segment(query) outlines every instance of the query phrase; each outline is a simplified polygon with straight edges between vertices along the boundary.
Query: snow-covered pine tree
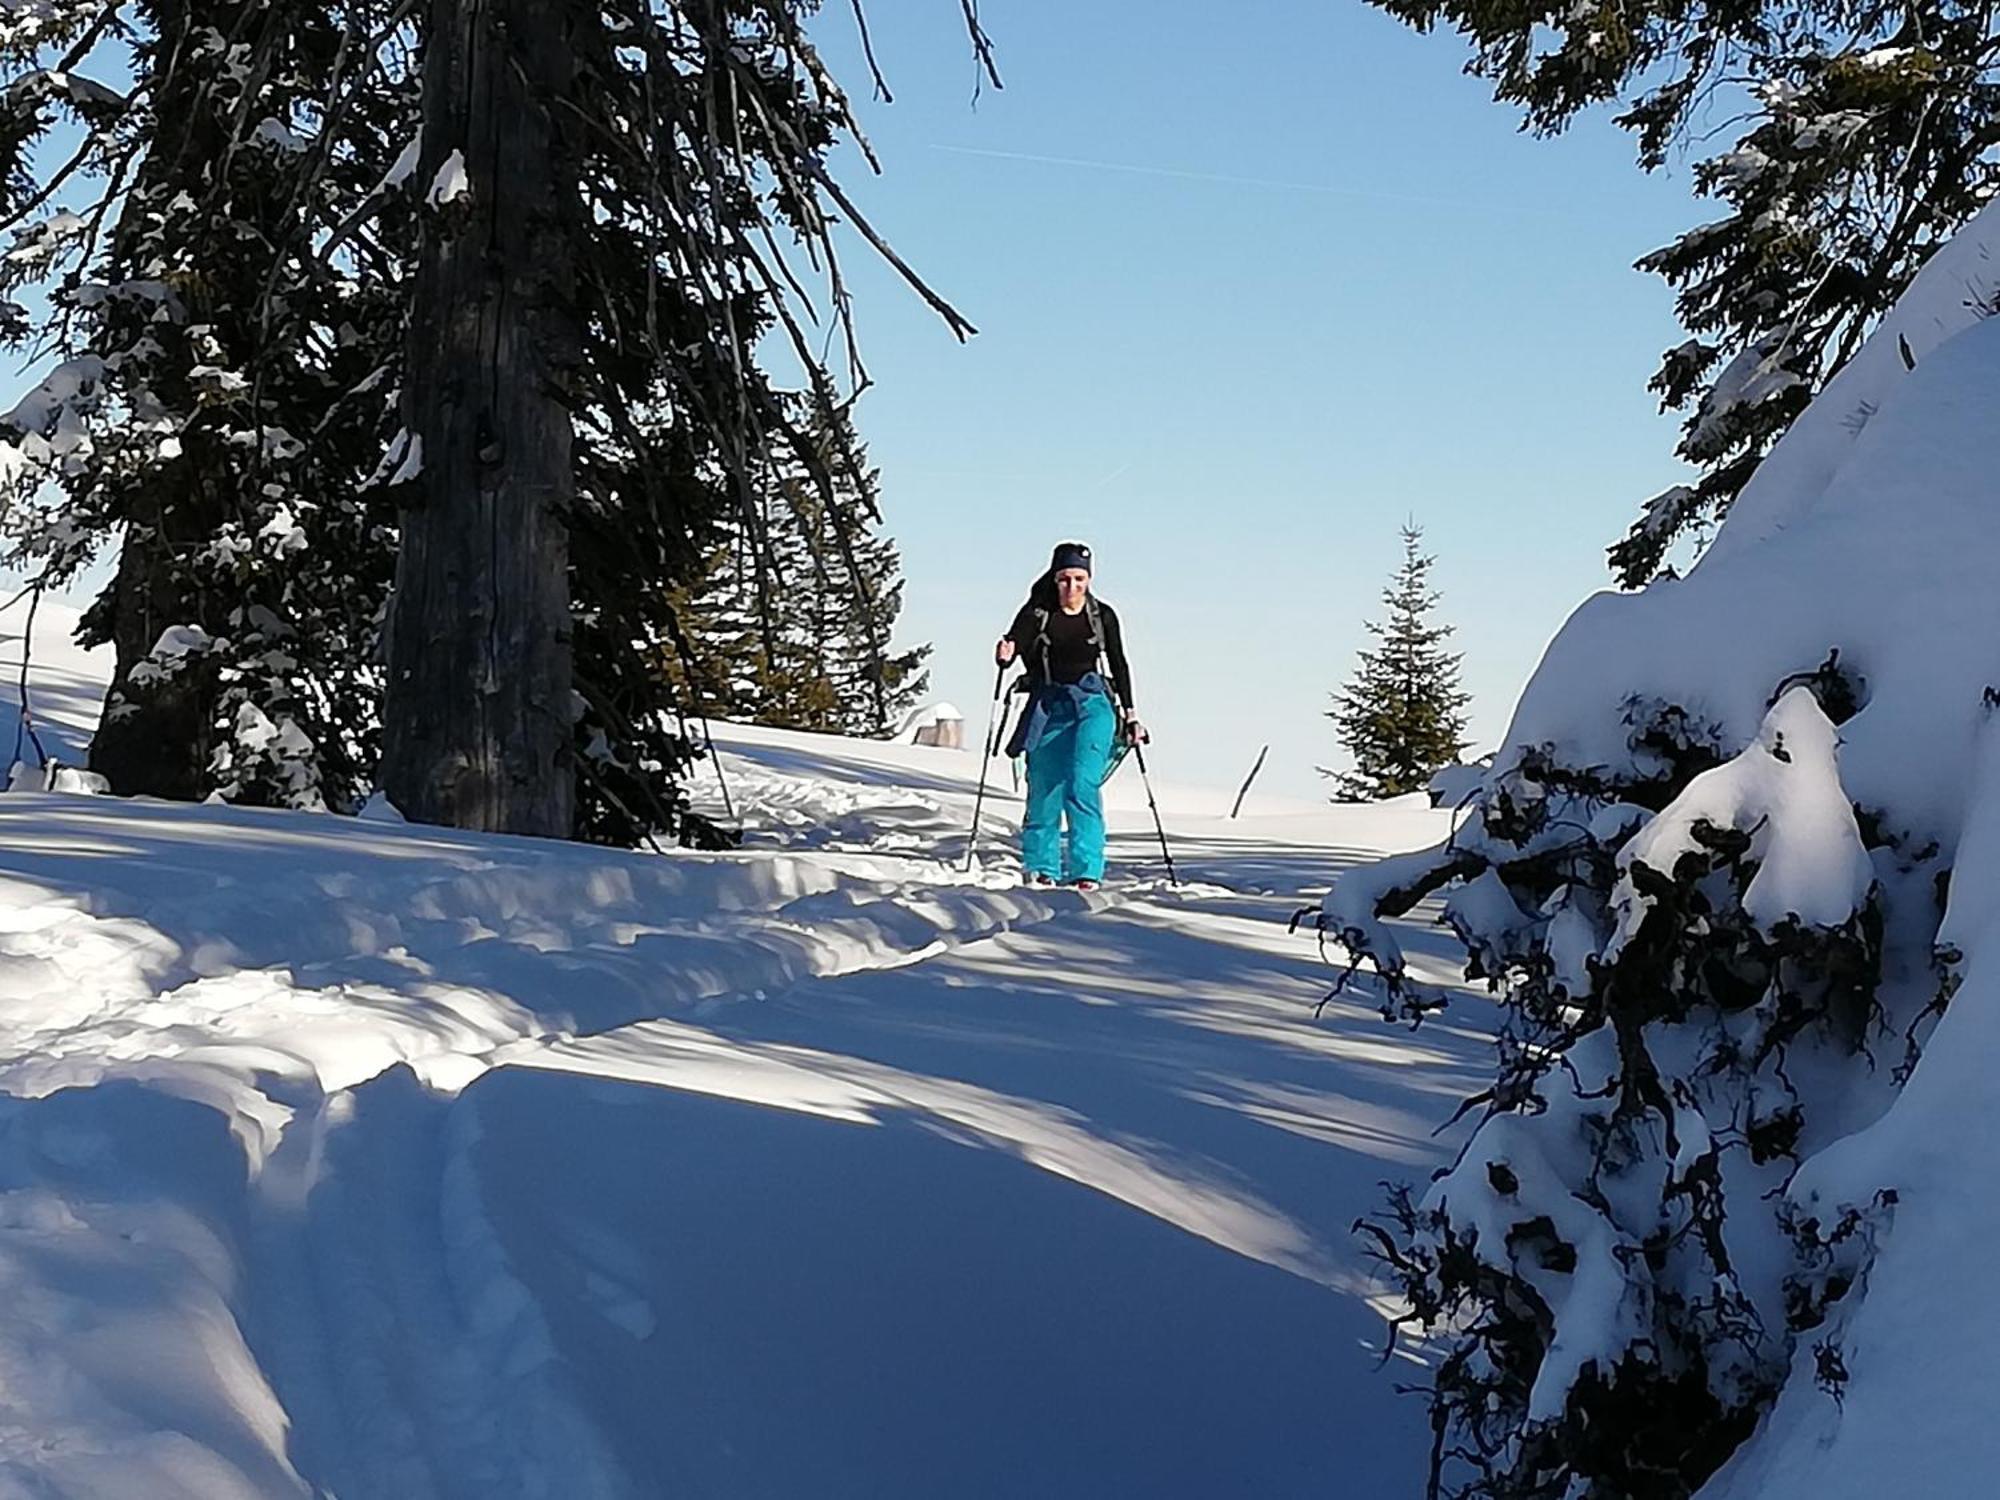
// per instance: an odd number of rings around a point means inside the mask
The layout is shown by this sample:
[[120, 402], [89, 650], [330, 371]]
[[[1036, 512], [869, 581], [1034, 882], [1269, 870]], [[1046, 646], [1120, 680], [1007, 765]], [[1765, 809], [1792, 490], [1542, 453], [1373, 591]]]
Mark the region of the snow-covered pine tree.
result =
[[1445, 650], [1454, 628], [1435, 619], [1440, 596], [1428, 579], [1435, 558], [1421, 554], [1422, 529], [1411, 522], [1401, 530], [1405, 557], [1382, 597], [1387, 618], [1365, 625], [1378, 644], [1361, 652], [1356, 672], [1327, 715], [1335, 723], [1339, 741], [1354, 759], [1353, 770], [1336, 775], [1336, 800], [1374, 800], [1424, 790], [1435, 771], [1455, 763], [1466, 746], [1464, 709], [1471, 699], [1459, 688], [1459, 655]]
[[[665, 585], [700, 566], [705, 496], [732, 495], [758, 545], [757, 482], [776, 453], [796, 457], [830, 504], [836, 469], [817, 452], [765, 365], [767, 336], [784, 341], [808, 379], [808, 408], [827, 418], [840, 403], [800, 307], [802, 278], [779, 241], [803, 245], [828, 286], [838, 328], [847, 326], [833, 216], [876, 246], [961, 334], [970, 330], [901, 265], [828, 172], [829, 152], [857, 134], [847, 101], [803, 31], [811, 0], [538, 5], [503, 27], [507, 5], [458, 10], [458, 0], [435, 0], [431, 33], [453, 24], [465, 67], [522, 93], [508, 129], [527, 132], [533, 152], [501, 162], [451, 103], [477, 93], [441, 62], [427, 105], [422, 166], [432, 204], [420, 280], [452, 275], [549, 294], [517, 308], [512, 365], [461, 410], [437, 402], [431, 382], [407, 383], [406, 447], [423, 455], [406, 476], [405, 530], [390, 632], [385, 751], [392, 793], [415, 817], [553, 832], [561, 799], [551, 782], [573, 774], [599, 797], [581, 832], [629, 841], [672, 827], [679, 813], [671, 773], [684, 756], [657, 662], [673, 631]], [[467, 698], [486, 672], [515, 670], [511, 659], [484, 661], [486, 637], [515, 642], [539, 668], [497, 715]], [[453, 554], [468, 562], [501, 513], [520, 516], [492, 564], [472, 567], [473, 599], [447, 586]], [[456, 335], [440, 322], [463, 298], [433, 296], [411, 325], [412, 358]], [[581, 713], [570, 715], [567, 644], [547, 623], [566, 589], [579, 650], [595, 658], [573, 672]], [[560, 466], [521, 451], [533, 441], [580, 451], [573, 508]], [[508, 230], [475, 210], [521, 194], [532, 213]], [[561, 577], [539, 564], [566, 539], [572, 564]], [[556, 717], [576, 724], [568, 747], [550, 731]], [[964, 9], [981, 59], [989, 57], [971, 6]], [[536, 56], [515, 55], [532, 34]]]
[[[17, 239], [0, 272], [0, 331], [67, 358], [11, 419], [0, 475], [9, 486], [8, 555], [57, 584], [138, 518], [140, 545], [94, 617], [106, 632], [127, 621], [116, 693], [140, 769], [160, 791], [349, 804], [374, 773], [380, 604], [426, 460], [409, 439], [411, 407], [438, 384], [406, 377], [405, 356], [441, 347], [408, 332], [418, 228], [438, 250], [480, 189], [419, 126], [423, 39], [443, 22], [404, 3], [184, 0], [140, 8], [77, 0], [19, 8], [0, 18], [0, 211]], [[681, 812], [675, 778], [690, 752], [656, 660], [672, 637], [671, 586], [697, 574], [716, 514], [752, 515], [756, 469], [775, 450], [801, 451], [823, 493], [833, 482], [757, 358], [772, 333], [793, 347], [819, 410], [837, 405], [832, 377], [810, 356], [799, 276], [785, 263], [787, 238], [829, 267], [834, 214], [890, 254], [825, 171], [825, 154], [853, 125], [844, 99], [802, 35], [803, 2], [635, 4], [564, 7], [559, 21], [573, 72], [559, 98], [544, 83], [533, 105], [568, 121], [555, 224], [574, 275], [576, 352], [535, 400], [570, 424], [573, 499], [562, 512], [573, 696], [561, 695], [576, 813], [566, 831], [628, 844], [675, 828]], [[165, 546], [144, 547], [154, 470], [185, 463], [190, 422], [208, 470], [187, 493], [228, 513], [211, 528], [181, 501]], [[522, 45], [484, 16], [489, 61]], [[451, 600], [436, 597], [432, 624], [464, 632]], [[46, 150], [68, 130], [82, 139], [73, 165]], [[152, 292], [129, 318], [87, 314]]]
[[[0, 20], [0, 139], [6, 143], [8, 336], [58, 359], [47, 379], [4, 419], [14, 492], [5, 523], [8, 560], [55, 586], [121, 536], [121, 565], [84, 627], [117, 648], [112, 698], [92, 756], [118, 790], [313, 805], [351, 800], [371, 762], [373, 616], [387, 579], [381, 513], [360, 486], [384, 433], [370, 344], [401, 323], [394, 278], [366, 245], [330, 262], [307, 235], [309, 224], [347, 214], [383, 174], [382, 133], [414, 99], [398, 92], [392, 5], [280, 6], [226, 0], [163, 0], [132, 17], [110, 3], [19, 7]], [[327, 137], [326, 80], [359, 66], [364, 41], [384, 84], [347, 114], [341, 151]]]
[[1727, 211], [1639, 262], [1676, 287], [1678, 312], [1691, 337], [1665, 354], [1651, 384], [1665, 406], [1688, 411], [1679, 451], [1701, 474], [1648, 500], [1628, 535], [1609, 550], [1614, 573], [1630, 588], [1656, 574], [1674, 543], [1717, 522], [1796, 415], [1847, 359], [1928, 258], [2000, 188], [2000, 5], [1993, 0], [1918, 0], [1892, 7], [1770, 0], [1733, 6], [1663, 0], [1526, 8], [1496, 0], [1373, 0], [1384, 10], [1423, 30], [1450, 24], [1471, 41], [1475, 71], [1538, 132], [1559, 131], [1590, 105], [1617, 100], [1648, 171], [1691, 140], [1711, 138], [1696, 115], [1711, 110], [1730, 116], [1736, 139], [1694, 166], [1695, 187]]

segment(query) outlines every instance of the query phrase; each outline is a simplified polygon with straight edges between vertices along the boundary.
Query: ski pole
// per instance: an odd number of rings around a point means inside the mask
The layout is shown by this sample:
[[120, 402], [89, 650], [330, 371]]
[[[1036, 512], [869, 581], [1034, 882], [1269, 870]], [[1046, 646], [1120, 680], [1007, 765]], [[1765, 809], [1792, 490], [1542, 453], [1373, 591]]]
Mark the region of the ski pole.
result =
[[969, 872], [972, 868], [976, 853], [980, 813], [989, 764], [995, 749], [994, 741], [1003, 695], [1007, 663], [999, 663], [996, 674], [996, 682], [986, 735], [982, 743], [982, 758], [964, 869]]
[[1131, 748], [1138, 765], [1169, 877], [1170, 885], [1177, 886], [1178, 881], [1159, 811], [1149, 779], [1141, 741], [1135, 738], [1131, 741]]

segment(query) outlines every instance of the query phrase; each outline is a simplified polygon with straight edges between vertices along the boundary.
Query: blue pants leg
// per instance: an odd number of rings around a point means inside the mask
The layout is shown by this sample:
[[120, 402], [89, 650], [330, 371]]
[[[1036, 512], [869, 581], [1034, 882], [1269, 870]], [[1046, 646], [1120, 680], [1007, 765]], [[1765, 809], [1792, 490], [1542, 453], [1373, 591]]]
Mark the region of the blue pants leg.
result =
[[1063, 804], [1069, 835], [1065, 856], [1065, 879], [1103, 880], [1106, 834], [1102, 803], [1102, 782], [1110, 761], [1116, 729], [1115, 716], [1109, 697], [1099, 694], [1086, 698], [1074, 727]]
[[1036, 746], [1027, 753], [1027, 794], [1021, 841], [1023, 868], [1029, 876], [1041, 875], [1053, 880], [1060, 878], [1062, 865], [1061, 852], [1062, 817], [1076, 726], [1074, 718], [1053, 712]]
[[1101, 784], [1110, 761], [1115, 734], [1115, 715], [1109, 698], [1101, 694], [1085, 696], [1079, 704], [1065, 698], [1054, 701], [1037, 744], [1027, 755], [1027, 799], [1022, 834], [1023, 863], [1027, 874], [1067, 880], [1083, 879], [1102, 880], [1105, 861], [1105, 836]]

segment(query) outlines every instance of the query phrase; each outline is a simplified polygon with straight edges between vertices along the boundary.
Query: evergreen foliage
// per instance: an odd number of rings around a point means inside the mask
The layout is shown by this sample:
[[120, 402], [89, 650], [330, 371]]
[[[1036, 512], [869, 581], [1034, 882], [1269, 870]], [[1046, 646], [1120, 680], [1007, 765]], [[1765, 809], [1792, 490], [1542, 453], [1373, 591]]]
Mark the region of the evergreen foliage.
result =
[[[698, 568], [712, 520], [734, 510], [760, 552], [768, 545], [757, 504], [769, 469], [794, 462], [830, 508], [838, 475], [861, 473], [849, 428], [834, 421], [842, 399], [819, 351], [833, 342], [807, 330], [819, 318], [804, 285], [816, 275], [844, 340], [849, 384], [866, 379], [855, 356], [834, 223], [872, 243], [961, 336], [972, 330], [896, 259], [828, 171], [834, 147], [859, 138], [848, 101], [802, 29], [815, 0], [567, 0], [554, 44], [569, 49], [561, 66], [536, 58], [550, 98], [534, 97], [558, 181], [543, 241], [509, 268], [532, 283], [558, 261], [577, 301], [555, 342], [575, 336], [575, 350], [534, 348], [550, 379], [523, 365], [509, 385], [551, 433], [572, 439], [576, 456], [569, 589], [574, 628], [579, 831], [627, 843], [673, 829], [682, 817], [675, 775], [689, 753], [659, 660], [675, 634], [666, 586]], [[402, 677], [395, 652], [429, 665], [428, 638], [454, 629], [449, 589], [431, 589], [423, 606], [429, 622], [391, 640], [390, 699]], [[515, 44], [486, 7], [434, 0], [433, 17], [448, 14], [494, 56]], [[476, 498], [482, 475], [425, 471], [406, 505], [406, 516], [436, 516], [436, 490]], [[426, 119], [422, 179], [464, 130], [462, 121]], [[462, 756], [445, 736], [425, 751], [433, 768], [416, 778], [451, 777]], [[803, 394], [780, 386], [766, 358], [774, 341], [803, 375]], [[426, 241], [424, 268], [454, 255], [450, 211]], [[844, 533], [836, 538], [842, 566], [859, 578], [861, 565]], [[827, 425], [835, 446], [815, 441], [802, 412]], [[986, 56], [974, 9], [965, 9], [976, 50]], [[398, 574], [415, 572], [407, 528]], [[411, 327], [411, 350], [424, 349], [430, 329]], [[491, 588], [494, 609], [509, 609], [509, 590]], [[422, 696], [409, 696], [413, 727], [426, 709]], [[423, 423], [414, 407], [405, 418], [414, 440]], [[488, 174], [512, 169], [494, 156]]]
[[1433, 619], [1440, 596], [1428, 583], [1434, 558], [1420, 554], [1421, 528], [1411, 524], [1402, 529], [1405, 557], [1383, 598], [1387, 621], [1366, 623], [1379, 644], [1361, 653], [1356, 673], [1327, 715], [1336, 724], [1339, 740], [1355, 760], [1354, 770], [1336, 776], [1336, 800], [1375, 800], [1423, 790], [1436, 770], [1456, 762], [1466, 745], [1464, 709], [1470, 697], [1458, 688], [1459, 656], [1443, 649], [1454, 629]]
[[[1671, 704], [1633, 699], [1625, 705], [1632, 769], [1568, 764], [1552, 746], [1530, 746], [1488, 779], [1449, 842], [1341, 879], [1316, 922], [1384, 978], [1384, 1015], [1419, 1023], [1440, 1002], [1411, 979], [1384, 921], [1443, 891], [1445, 920], [1466, 948], [1468, 978], [1485, 981], [1502, 1006], [1494, 1079], [1459, 1109], [1478, 1123], [1455, 1161], [1421, 1194], [1400, 1187], [1362, 1232], [1407, 1304], [1401, 1319], [1439, 1342], [1429, 1393], [1435, 1433], [1429, 1494], [1459, 1500], [1689, 1500], [1749, 1434], [1781, 1389], [1802, 1340], [1837, 1351], [1843, 1306], [1894, 1211], [1894, 1194], [1805, 1213], [1785, 1192], [1802, 1162], [1848, 1129], [1864, 1095], [1881, 1108], [1957, 981], [1957, 952], [1937, 950], [1933, 985], [1919, 971], [1885, 984], [1888, 931], [1923, 932], [1938, 921], [1939, 846], [1900, 837], [1848, 800], [1836, 764], [1837, 729], [1864, 693], [1837, 653], [1776, 683], [1763, 730], [1732, 757], [1715, 727]], [[1761, 877], [1789, 858], [1810, 847], [1822, 893], [1844, 884], [1845, 896], [1803, 917]], [[1875, 1049], [1906, 1058], [1893, 1072]]]
[[[677, 654], [676, 587], [697, 579], [726, 526], [762, 551], [768, 473], [790, 464], [804, 529], [823, 533], [838, 482], [863, 474], [834, 374], [821, 363], [808, 277], [816, 272], [845, 340], [847, 382], [861, 385], [831, 233], [836, 217], [882, 252], [961, 335], [971, 330], [896, 260], [826, 169], [835, 144], [856, 138], [848, 102], [801, 31], [812, 0], [618, 0], [515, 15], [447, 0], [48, 0], [0, 15], [0, 233], [0, 339], [54, 362], [48, 380], [0, 422], [3, 560], [57, 587], [123, 537], [119, 575], [89, 615], [89, 630], [119, 647], [110, 721], [97, 749], [119, 790], [343, 807], [361, 800], [381, 764], [384, 626], [394, 570], [411, 564], [411, 517], [471, 526], [482, 485], [507, 484], [515, 457], [491, 437], [468, 446], [474, 469], [439, 491], [450, 458], [424, 449], [421, 418], [445, 387], [476, 391], [469, 370], [429, 368], [471, 302], [418, 293], [475, 223], [481, 180], [444, 192], [451, 168], [477, 156], [443, 91], [423, 92], [427, 39], [451, 33], [532, 92], [513, 117], [548, 135], [548, 208], [531, 227], [543, 252], [494, 274], [525, 277], [559, 264], [563, 333], [545, 320], [509, 393], [567, 445], [567, 478], [549, 489], [548, 514], [563, 545], [568, 689], [542, 707], [572, 725], [569, 748], [533, 773], [574, 777], [574, 834], [627, 844], [676, 831], [685, 817], [676, 782], [691, 752], [664, 657]], [[480, 636], [486, 615], [445, 594], [409, 607], [422, 615], [389, 681], [442, 645]], [[813, 571], [759, 566], [767, 582], [844, 573], [857, 596], [880, 560], [856, 554], [857, 532], [836, 528]], [[564, 55], [517, 67], [527, 29], [557, 36]], [[762, 360], [776, 340], [807, 388], [783, 389]], [[915, 664], [888, 662], [876, 699], [876, 720]], [[990, 73], [990, 52], [968, 7], [973, 44]]]
[[1679, 452], [1700, 475], [1651, 499], [1609, 559], [1621, 583], [1636, 587], [1658, 572], [1673, 544], [1716, 523], [1777, 440], [1929, 258], [2000, 186], [2000, 0], [1920, 0], [1895, 6], [1815, 0], [1724, 5], [1663, 0], [1526, 8], [1499, 0], [1373, 0], [1419, 30], [1452, 25], [1474, 46], [1469, 70], [1492, 81], [1498, 99], [1519, 106], [1530, 129], [1557, 132], [1591, 104], [1620, 101], [1617, 123], [1634, 134], [1642, 167], [1652, 171], [1697, 138], [1705, 117], [1728, 117], [1736, 139], [1695, 164], [1694, 185], [1725, 212], [1638, 262], [1673, 285], [1688, 339], [1665, 353], [1650, 385], [1666, 408], [1687, 411]]
[[[365, 242], [334, 264], [316, 254], [308, 226], [351, 213], [386, 168], [381, 145], [414, 106], [385, 6], [298, 9], [234, 0], [158, 0], [142, 9], [77, 3], [17, 9], [0, 24], [0, 142], [5, 144], [5, 331], [12, 344], [57, 356], [53, 373], [6, 418], [6, 560], [58, 586], [115, 538], [123, 537], [119, 572], [85, 619], [85, 639], [114, 644], [118, 670], [92, 759], [120, 791], [314, 806], [349, 803], [365, 785], [373, 755], [373, 618], [387, 587], [386, 511], [362, 484], [387, 434], [374, 347], [401, 332], [394, 263]], [[329, 143], [325, 89], [375, 27], [382, 30], [378, 89], [349, 103], [340, 153]], [[128, 63], [133, 85], [123, 93], [109, 81]]]
[[[896, 652], [890, 644], [903, 590], [896, 544], [875, 525], [877, 472], [864, 466], [836, 470], [831, 505], [823, 499], [807, 467], [791, 455], [780, 455], [770, 470], [753, 520], [764, 544], [753, 545], [749, 526], [731, 521], [712, 550], [699, 587], [679, 589], [674, 602], [689, 649], [666, 658], [668, 674], [703, 712], [765, 725], [875, 738], [891, 733], [928, 687], [928, 645]], [[830, 466], [842, 452], [863, 455], [844, 410], [831, 423], [809, 420], [804, 427]]]

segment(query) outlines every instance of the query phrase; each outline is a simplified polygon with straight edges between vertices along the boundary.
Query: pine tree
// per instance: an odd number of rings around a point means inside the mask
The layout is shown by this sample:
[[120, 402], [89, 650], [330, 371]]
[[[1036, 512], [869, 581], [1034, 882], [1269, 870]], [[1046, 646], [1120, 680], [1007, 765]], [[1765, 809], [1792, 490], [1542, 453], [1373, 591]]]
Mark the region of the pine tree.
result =
[[719, 520], [717, 539], [707, 548], [702, 571], [697, 577], [675, 585], [668, 595], [674, 626], [673, 636], [658, 649], [658, 669], [686, 711], [735, 722], [757, 723], [765, 655], [756, 590], [757, 554], [744, 526], [733, 515]]
[[1336, 800], [1375, 800], [1423, 790], [1437, 769], [1455, 763], [1466, 745], [1464, 709], [1470, 698], [1457, 686], [1460, 656], [1443, 650], [1454, 628], [1434, 622], [1433, 612], [1441, 597], [1428, 583], [1434, 558], [1420, 554], [1421, 529], [1412, 523], [1403, 527], [1404, 559], [1383, 597], [1387, 621], [1366, 623], [1378, 646], [1361, 652], [1356, 673], [1327, 716], [1336, 723], [1339, 740], [1355, 760], [1354, 770], [1336, 776]]
[[850, 412], [842, 409], [831, 421], [814, 420], [807, 431], [826, 465], [840, 464], [830, 496], [821, 495], [808, 468], [794, 460], [779, 465], [773, 534], [795, 538], [789, 557], [790, 574], [779, 587], [779, 645], [790, 703], [766, 722], [780, 723], [788, 710], [795, 725], [863, 737], [887, 735], [922, 694], [929, 679], [922, 666], [930, 651], [928, 645], [895, 653], [890, 642], [903, 599], [900, 560], [893, 540], [879, 529], [879, 480], [853, 430]]
[[901, 612], [903, 596], [900, 555], [892, 538], [878, 532], [862, 539], [856, 547], [860, 574], [871, 581], [875, 595], [866, 605], [850, 594], [845, 649], [830, 665], [841, 701], [850, 706], [843, 730], [850, 734], [874, 737], [891, 735], [924, 697], [930, 685], [927, 663], [933, 648], [927, 644], [896, 651], [890, 646], [890, 633]]
[[[527, 193], [536, 207], [520, 233], [498, 236], [495, 259], [470, 262], [457, 245], [470, 220], [449, 210], [427, 227], [418, 283], [455, 265], [475, 280], [548, 290], [502, 378], [476, 389], [479, 411], [443, 412], [425, 381], [405, 386], [410, 446], [439, 418], [458, 423], [443, 472], [419, 471], [409, 490], [398, 576], [412, 585], [392, 606], [384, 760], [424, 817], [498, 819], [541, 829], [556, 806], [550, 781], [570, 773], [592, 797], [575, 824], [587, 836], [630, 842], [674, 826], [681, 812], [672, 774], [685, 759], [658, 661], [674, 630], [664, 586], [699, 567], [709, 517], [732, 500], [759, 546], [758, 485], [778, 455], [796, 459], [830, 506], [837, 472], [860, 467], [853, 453], [830, 465], [795, 415], [799, 397], [778, 387], [765, 362], [769, 338], [787, 344], [806, 377], [805, 408], [826, 422], [841, 403], [807, 328], [801, 275], [779, 246], [789, 237], [823, 278], [839, 330], [847, 327], [833, 219], [870, 241], [961, 335], [972, 331], [897, 260], [828, 172], [829, 154], [856, 133], [850, 106], [802, 30], [813, 0], [678, 0], [527, 7], [514, 25], [498, 25], [504, 5], [458, 14], [462, 0], [434, 0], [434, 20], [460, 18], [467, 62], [536, 80], [523, 99], [534, 183], [499, 186], [500, 160], [471, 138], [450, 102], [467, 91], [449, 76], [428, 97], [421, 178], [462, 162], [466, 202]], [[483, 520], [502, 513], [524, 517], [522, 536], [506, 534], [495, 569], [480, 571], [482, 614], [539, 669], [498, 719], [465, 699], [471, 684], [438, 668], [449, 656], [479, 662], [483, 634], [454, 603], [448, 558], [493, 535]], [[530, 478], [508, 453], [515, 427], [575, 453], [574, 493], [543, 455], [524, 494], [499, 493]], [[411, 326], [411, 356], [447, 341], [459, 297], [440, 297]], [[536, 562], [558, 544], [552, 515], [565, 519], [572, 566], [559, 582]], [[546, 730], [572, 707], [562, 673], [572, 668], [577, 711], [567, 755]], [[566, 588], [575, 645], [550, 635], [548, 617]], [[506, 753], [508, 726], [536, 724], [541, 738], [525, 754]], [[976, 50], [988, 59], [973, 7], [965, 7]], [[514, 55], [528, 36], [540, 38], [532, 61]], [[533, 589], [499, 586], [533, 574]]]
[[1730, 6], [1662, 0], [1531, 8], [1495, 0], [1373, 0], [1419, 30], [1455, 26], [1474, 46], [1470, 70], [1492, 81], [1497, 99], [1519, 106], [1529, 128], [1554, 133], [1598, 102], [1621, 101], [1617, 123], [1635, 135], [1641, 167], [1654, 171], [1691, 140], [1711, 138], [1699, 117], [1719, 92], [1729, 99], [1736, 138], [1694, 165], [1695, 188], [1727, 211], [1638, 262], [1676, 288], [1678, 312], [1691, 337], [1665, 353], [1651, 384], [1665, 408], [1688, 412], [1678, 452], [1701, 473], [1653, 498], [1608, 560], [1626, 587], [1654, 576], [1673, 544], [1717, 522], [1794, 418], [1853, 352], [1931, 254], [2000, 188], [2000, 0], [1918, 0], [1897, 7], [1769, 0]]
[[[111, 697], [91, 757], [119, 791], [315, 806], [353, 801], [372, 762], [373, 616], [388, 581], [383, 512], [361, 485], [384, 437], [373, 346], [402, 322], [393, 266], [369, 243], [328, 260], [308, 226], [347, 215], [387, 169], [382, 143], [407, 107], [390, 3], [283, 7], [236, 0], [158, 0], [130, 19], [114, 3], [29, 7], [0, 20], [0, 166], [7, 183], [0, 225], [16, 235], [0, 288], [5, 336], [59, 362], [0, 429], [17, 488], [6, 516], [6, 559], [52, 587], [71, 579], [92, 555], [122, 537], [119, 571], [84, 621], [84, 636], [116, 647]], [[345, 112], [343, 150], [329, 138], [325, 80], [346, 70], [369, 36], [380, 86]], [[33, 151], [67, 131], [67, 161], [36, 172]], [[129, 45], [132, 86], [111, 87]]]
[[811, 470], [794, 455], [779, 454], [770, 468], [751, 525], [724, 519], [700, 586], [676, 591], [675, 608], [690, 648], [683, 663], [677, 650], [662, 659], [675, 687], [704, 712], [759, 724], [867, 737], [889, 734], [926, 689], [928, 645], [897, 651], [889, 644], [901, 606], [900, 560], [893, 540], [879, 530], [878, 481], [844, 411], [832, 422], [803, 416], [802, 428], [833, 475], [831, 505], [822, 497]]
[[[386, 643], [391, 775], [417, 815], [633, 844], [679, 827], [685, 811], [676, 783], [692, 752], [660, 660], [675, 640], [674, 587], [699, 576], [726, 514], [759, 549], [761, 476], [789, 453], [823, 499], [859, 458], [812, 445], [799, 413], [831, 414], [842, 398], [814, 350], [805, 263], [820, 271], [859, 383], [831, 239], [835, 217], [876, 246], [961, 335], [972, 331], [895, 258], [826, 170], [829, 152], [855, 134], [849, 105], [801, 31], [810, 0], [684, 0], [464, 8], [452, 0], [165, 0], [128, 10], [111, 0], [53, 0], [0, 16], [0, 228], [16, 235], [0, 266], [0, 337], [62, 360], [45, 385], [0, 425], [6, 560], [57, 586], [122, 536], [121, 572], [90, 620], [120, 651], [106, 756], [128, 747], [122, 789], [352, 806], [377, 771]], [[460, 110], [512, 99], [503, 123], [520, 138], [503, 174]], [[784, 390], [762, 362], [774, 338], [791, 348], [808, 389]], [[82, 138], [73, 163], [41, 161], [58, 121]], [[482, 250], [480, 206], [522, 203]], [[405, 587], [383, 630], [389, 574], [399, 567]], [[131, 88], [105, 84], [130, 48]], [[968, 6], [974, 48], [990, 72], [990, 51]], [[502, 284], [529, 295], [495, 304], [482, 293]], [[442, 584], [461, 563], [474, 598]], [[507, 360], [472, 358], [482, 339]]]

